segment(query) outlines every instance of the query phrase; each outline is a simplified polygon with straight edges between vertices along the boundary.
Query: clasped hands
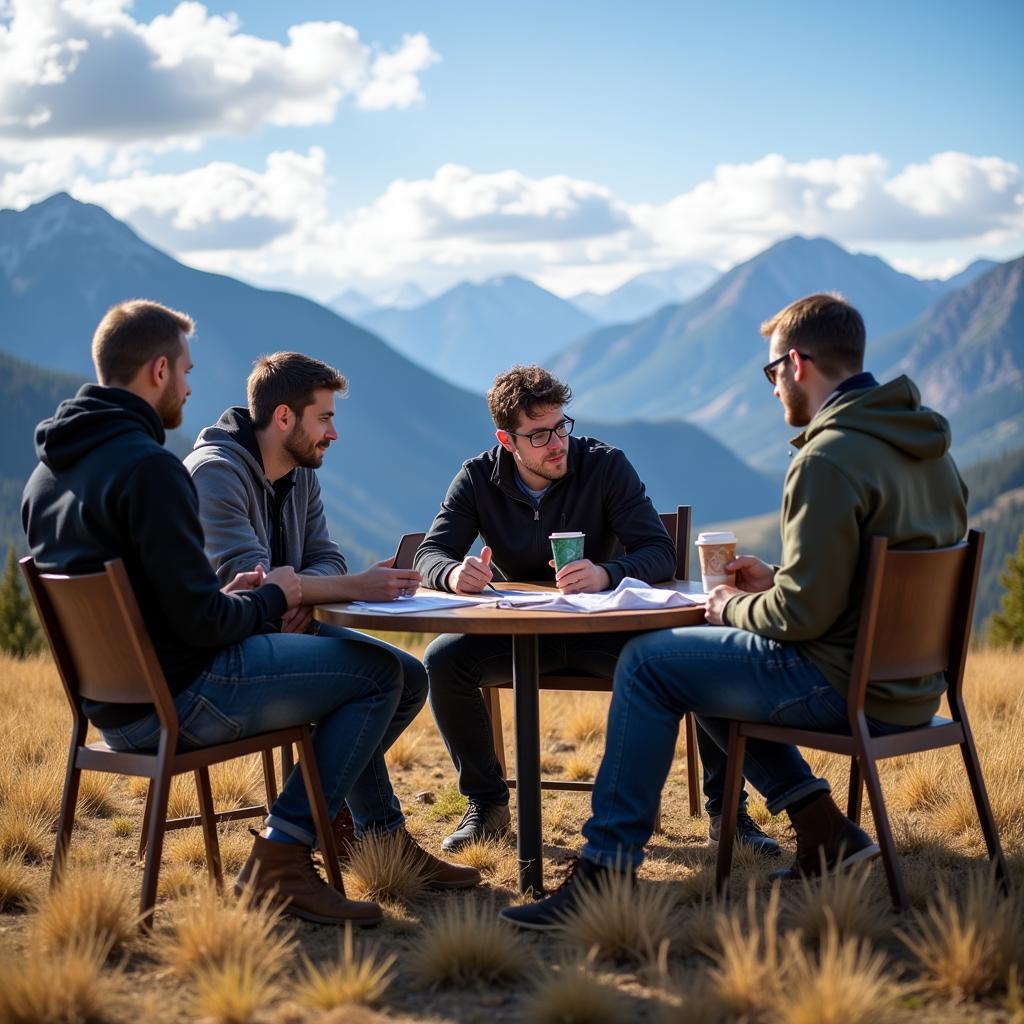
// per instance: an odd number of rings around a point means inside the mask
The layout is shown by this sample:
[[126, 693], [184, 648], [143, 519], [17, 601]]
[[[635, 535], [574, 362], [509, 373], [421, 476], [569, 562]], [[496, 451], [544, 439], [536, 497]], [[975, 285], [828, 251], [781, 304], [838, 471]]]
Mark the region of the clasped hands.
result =
[[736, 586], [720, 585], [713, 588], [707, 595], [706, 621], [713, 625], [724, 625], [723, 615], [726, 604], [732, 597], [745, 593], [754, 593], [769, 590], [773, 584], [775, 569], [754, 556], [744, 555], [735, 558], [725, 565], [726, 572], [736, 572]]
[[[606, 570], [587, 559], [580, 559], [565, 565], [555, 575], [556, 586], [563, 593], [593, 593], [608, 589], [611, 581]], [[479, 556], [468, 556], [458, 565], [453, 568], [448, 577], [448, 585], [453, 592], [466, 594], [479, 593], [490, 584], [493, 578], [493, 571], [490, 566], [493, 550], [485, 545]], [[554, 562], [549, 560], [549, 565], [554, 566]]]

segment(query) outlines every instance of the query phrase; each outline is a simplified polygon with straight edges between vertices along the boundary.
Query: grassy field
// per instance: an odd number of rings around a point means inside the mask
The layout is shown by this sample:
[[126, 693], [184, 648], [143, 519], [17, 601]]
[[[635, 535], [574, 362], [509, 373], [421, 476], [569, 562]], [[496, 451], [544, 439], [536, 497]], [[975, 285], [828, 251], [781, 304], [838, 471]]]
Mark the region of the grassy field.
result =
[[[52, 895], [47, 885], [70, 723], [58, 678], [49, 659], [0, 662], [0, 1021], [305, 1022], [696, 1022], [735, 1021], [822, 1024], [898, 1021], [1024, 1022], [1024, 654], [981, 649], [968, 660], [968, 702], [996, 817], [1019, 895], [1005, 897], [993, 886], [957, 751], [885, 763], [882, 774], [914, 910], [901, 919], [890, 912], [880, 863], [852, 875], [773, 889], [766, 881], [768, 866], [738, 856], [731, 899], [712, 899], [713, 857], [706, 844], [707, 819], [687, 816], [685, 758], [678, 756], [663, 796], [663, 831], [654, 837], [638, 884], [602, 892], [562, 934], [523, 938], [497, 922], [496, 909], [517, 899], [512, 843], [473, 847], [460, 858], [481, 868], [486, 884], [469, 893], [431, 894], [380, 845], [364, 844], [345, 873], [347, 890], [383, 899], [387, 919], [380, 928], [353, 936], [219, 898], [207, 888], [200, 829], [171, 832], [165, 849], [155, 930], [145, 938], [133, 926], [142, 870], [135, 857], [145, 791], [136, 781], [85, 773], [69, 872]], [[389, 752], [392, 775], [414, 834], [433, 851], [463, 810], [448, 757], [426, 711]], [[606, 696], [548, 694], [542, 698], [544, 772], [584, 780], [595, 771], [602, 749]], [[560, 862], [578, 849], [589, 802], [585, 796], [545, 793], [546, 884], [557, 882]], [[239, 761], [214, 772], [215, 798], [221, 808], [261, 799], [259, 764]], [[225, 871], [236, 871], [248, 852], [252, 821], [222, 828]], [[847, 767], [831, 755], [813, 755], [812, 765], [845, 794]], [[172, 813], [195, 813], [195, 794], [188, 777], [172, 789]], [[787, 828], [755, 799], [754, 816], [791, 849]]]

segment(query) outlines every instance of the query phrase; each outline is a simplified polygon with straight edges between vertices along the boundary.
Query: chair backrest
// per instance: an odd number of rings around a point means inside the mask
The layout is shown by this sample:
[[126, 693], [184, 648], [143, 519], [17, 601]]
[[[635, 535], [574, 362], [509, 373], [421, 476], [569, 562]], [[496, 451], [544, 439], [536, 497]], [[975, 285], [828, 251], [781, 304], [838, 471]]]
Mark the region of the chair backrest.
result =
[[970, 530], [967, 540], [946, 548], [926, 550], [889, 549], [886, 538], [874, 537], [870, 551], [849, 695], [851, 712], [862, 706], [869, 682], [915, 678], [945, 672], [951, 705], [960, 699], [984, 535], [980, 531]]
[[31, 558], [24, 558], [21, 565], [72, 706], [79, 711], [81, 699], [115, 703], [153, 703], [163, 723], [177, 723], [173, 702], [121, 559], [105, 562], [104, 572], [78, 576], [40, 573]]
[[427, 534], [422, 533], [408, 533], [403, 535], [400, 541], [393, 564], [393, 568], [408, 570], [413, 568], [415, 554]]

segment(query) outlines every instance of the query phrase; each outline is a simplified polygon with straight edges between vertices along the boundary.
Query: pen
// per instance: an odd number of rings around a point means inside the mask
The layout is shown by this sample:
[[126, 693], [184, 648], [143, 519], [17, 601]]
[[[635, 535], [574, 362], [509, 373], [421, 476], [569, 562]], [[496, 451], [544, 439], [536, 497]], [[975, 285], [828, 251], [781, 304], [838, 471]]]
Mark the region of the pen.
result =
[[500, 596], [502, 592], [500, 591], [490, 583], [486, 583], [486, 588], [492, 591]]

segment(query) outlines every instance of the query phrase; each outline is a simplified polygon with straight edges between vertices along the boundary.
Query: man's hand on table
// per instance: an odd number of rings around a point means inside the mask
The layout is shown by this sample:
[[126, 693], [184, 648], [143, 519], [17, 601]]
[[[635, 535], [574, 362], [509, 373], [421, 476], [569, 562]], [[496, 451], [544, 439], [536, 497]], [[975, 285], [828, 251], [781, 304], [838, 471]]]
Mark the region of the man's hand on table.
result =
[[707, 595], [706, 610], [705, 618], [708, 623], [714, 625], [724, 625], [723, 614], [726, 603], [732, 598], [746, 592], [736, 587], [725, 585], [720, 585], [713, 588]]
[[[587, 559], [581, 559], [566, 564], [556, 574], [555, 579], [556, 585], [563, 594], [584, 593], [596, 593], [609, 589], [611, 585], [610, 576], [604, 568]], [[554, 568], [554, 560], [548, 562]]]
[[248, 590], [255, 589], [264, 583], [266, 574], [261, 564], [253, 570], [236, 573], [235, 577], [221, 588], [221, 592], [227, 594]]
[[392, 569], [393, 557], [375, 564], [363, 572], [347, 576], [347, 582], [351, 591], [351, 600], [375, 601], [390, 601], [402, 596], [414, 594], [421, 582], [421, 574], [413, 570]]
[[475, 556], [468, 556], [458, 565], [453, 568], [448, 576], [447, 582], [451, 591], [457, 594], [471, 594], [481, 592], [491, 581], [493, 577], [493, 572], [490, 567], [492, 552], [491, 548], [484, 546], [479, 557]]

